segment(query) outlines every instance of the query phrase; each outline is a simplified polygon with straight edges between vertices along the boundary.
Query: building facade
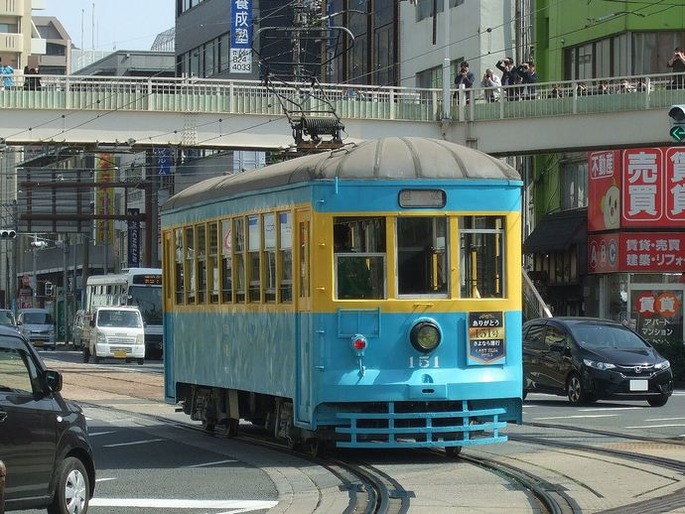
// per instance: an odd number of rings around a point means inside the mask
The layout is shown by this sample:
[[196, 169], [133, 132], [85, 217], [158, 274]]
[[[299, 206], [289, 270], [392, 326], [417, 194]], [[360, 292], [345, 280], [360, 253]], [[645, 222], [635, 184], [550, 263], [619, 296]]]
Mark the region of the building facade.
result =
[[[655, 342], [683, 342], [683, 256], [681, 238], [685, 225], [680, 206], [680, 192], [685, 181], [679, 170], [681, 155], [680, 148], [657, 148], [616, 149], [599, 152], [541, 156], [536, 159], [532, 185], [537, 226], [525, 243], [529, 268], [541, 280], [549, 302], [557, 306], [556, 313], [592, 315], [622, 320], [634, 326], [646, 337]], [[542, 81], [573, 80], [605, 77], [614, 81], [640, 74], [670, 74], [674, 71], [666, 65], [677, 47], [685, 45], [685, 7], [678, 5], [659, 6], [655, 3], [620, 5], [613, 2], [556, 2], [537, 0], [536, 5], [536, 41], [538, 72]], [[581, 221], [586, 233], [571, 234], [572, 230], [549, 232], [548, 227], [569, 216]]]

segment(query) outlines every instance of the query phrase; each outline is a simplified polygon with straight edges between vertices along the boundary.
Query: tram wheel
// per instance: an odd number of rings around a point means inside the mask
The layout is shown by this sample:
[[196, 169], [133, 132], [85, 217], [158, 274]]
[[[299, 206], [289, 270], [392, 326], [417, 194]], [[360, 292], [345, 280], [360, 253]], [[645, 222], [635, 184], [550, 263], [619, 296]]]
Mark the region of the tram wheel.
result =
[[225, 430], [224, 428], [224, 434], [227, 438], [231, 438], [237, 436], [238, 434], [239, 420], [230, 418], [226, 420]]
[[449, 447], [445, 447], [445, 450], [447, 457], [454, 458], [458, 456], [461, 452], [462, 450], [462, 446], [451, 446]]
[[318, 458], [322, 457], [324, 455], [326, 447], [326, 443], [319, 438], [314, 437], [307, 440], [306, 445], [307, 452], [311, 457]]

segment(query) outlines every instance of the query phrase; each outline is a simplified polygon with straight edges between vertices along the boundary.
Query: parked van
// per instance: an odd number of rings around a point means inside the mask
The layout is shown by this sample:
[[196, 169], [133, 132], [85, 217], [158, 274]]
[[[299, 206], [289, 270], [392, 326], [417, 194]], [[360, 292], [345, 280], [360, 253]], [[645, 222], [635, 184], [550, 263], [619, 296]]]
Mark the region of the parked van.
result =
[[111, 358], [124, 360], [128, 363], [135, 358], [140, 365], [144, 364], [145, 349], [144, 326], [140, 311], [134, 307], [100, 307], [94, 312], [90, 321], [90, 331], [88, 345], [84, 340], [83, 355], [83, 361], [88, 362], [92, 356], [94, 362], [99, 362], [101, 358]]

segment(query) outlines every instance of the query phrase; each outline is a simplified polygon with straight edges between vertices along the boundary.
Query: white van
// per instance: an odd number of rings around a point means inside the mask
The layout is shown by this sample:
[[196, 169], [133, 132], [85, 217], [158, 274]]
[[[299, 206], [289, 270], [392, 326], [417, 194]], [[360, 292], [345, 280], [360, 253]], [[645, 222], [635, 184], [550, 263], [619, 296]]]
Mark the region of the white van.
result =
[[83, 361], [87, 363], [92, 355], [94, 362], [99, 362], [101, 358], [110, 358], [121, 359], [129, 362], [135, 358], [140, 365], [144, 364], [145, 349], [144, 326], [141, 314], [138, 308], [132, 307], [119, 306], [117, 307], [100, 307], [93, 313], [90, 323], [90, 337], [87, 345], [84, 341], [83, 354]]

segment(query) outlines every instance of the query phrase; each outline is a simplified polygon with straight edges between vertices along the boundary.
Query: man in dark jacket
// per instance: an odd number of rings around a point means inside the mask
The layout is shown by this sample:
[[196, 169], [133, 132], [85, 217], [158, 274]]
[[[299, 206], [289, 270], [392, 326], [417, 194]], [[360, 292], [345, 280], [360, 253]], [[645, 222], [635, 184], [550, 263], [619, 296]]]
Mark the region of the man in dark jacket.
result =
[[[469, 63], [465, 61], [461, 63], [459, 72], [456, 76], [454, 81], [455, 85], [458, 90], [463, 87], [466, 91], [466, 102], [468, 103], [470, 99], [471, 91], [469, 91], [472, 87], [475, 81], [475, 77], [473, 73], [469, 69]], [[456, 94], [458, 95], [458, 91]]]

